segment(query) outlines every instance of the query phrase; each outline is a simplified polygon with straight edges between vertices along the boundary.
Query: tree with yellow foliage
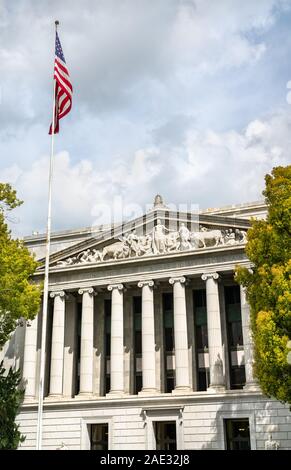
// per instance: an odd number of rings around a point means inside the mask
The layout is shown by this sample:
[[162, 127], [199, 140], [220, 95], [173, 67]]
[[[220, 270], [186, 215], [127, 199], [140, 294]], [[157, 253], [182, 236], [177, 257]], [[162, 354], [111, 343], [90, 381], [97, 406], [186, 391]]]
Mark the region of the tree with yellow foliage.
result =
[[236, 280], [246, 288], [247, 297], [251, 310], [251, 327], [254, 344], [254, 373], [258, 380], [262, 391], [268, 396], [273, 397], [283, 402], [291, 403], [291, 366], [288, 356], [291, 337], [291, 165], [284, 167], [276, 167], [265, 178], [266, 186], [263, 193], [268, 207], [267, 220], [252, 220], [252, 225], [247, 235], [246, 253], [252, 264], [251, 271], [241, 267], [237, 268]]

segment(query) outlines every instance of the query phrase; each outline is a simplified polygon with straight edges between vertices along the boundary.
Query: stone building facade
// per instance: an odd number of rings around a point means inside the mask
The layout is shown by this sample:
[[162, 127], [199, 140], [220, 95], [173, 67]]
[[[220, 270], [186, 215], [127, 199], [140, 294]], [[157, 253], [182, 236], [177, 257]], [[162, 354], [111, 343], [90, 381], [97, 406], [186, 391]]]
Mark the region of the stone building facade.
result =
[[[170, 211], [158, 196], [152, 209], [142, 217], [119, 225], [55, 233], [52, 237], [52, 254], [50, 260], [50, 294], [46, 344], [45, 391], [43, 425], [43, 449], [139, 449], [261, 449], [268, 448], [291, 449], [291, 414], [287, 406], [263, 396], [253, 376], [252, 365], [252, 343], [249, 326], [249, 310], [244, 291], [235, 281], [234, 272], [237, 265], [251, 267], [244, 250], [250, 216], [264, 217], [267, 209], [262, 202], [202, 211], [198, 214]], [[19, 327], [1, 353], [6, 366], [13, 365], [21, 368], [26, 385], [25, 399], [18, 418], [20, 429], [26, 437], [21, 449], [34, 449], [36, 444], [37, 402], [42, 317], [41, 312], [33, 321]], [[44, 237], [38, 234], [24, 239], [27, 245], [41, 262], [35, 276], [36, 283], [44, 277]]]

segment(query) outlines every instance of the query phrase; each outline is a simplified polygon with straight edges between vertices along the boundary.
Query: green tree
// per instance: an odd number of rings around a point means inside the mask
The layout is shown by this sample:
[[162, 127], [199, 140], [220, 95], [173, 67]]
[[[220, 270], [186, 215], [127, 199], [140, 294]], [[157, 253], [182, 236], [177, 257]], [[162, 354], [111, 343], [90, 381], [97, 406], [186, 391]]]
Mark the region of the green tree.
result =
[[246, 253], [252, 264], [252, 269], [238, 268], [236, 278], [246, 289], [247, 297], [251, 310], [251, 329], [253, 334], [255, 359], [254, 372], [264, 393], [281, 401], [291, 403], [291, 366], [288, 362], [288, 342], [291, 338], [291, 199], [291, 165], [286, 167], [277, 167], [273, 169], [271, 174], [265, 177], [266, 186], [263, 193], [268, 207], [268, 214], [266, 220], [252, 220], [252, 225], [248, 233], [246, 248]]
[[7, 450], [12, 449], [17, 449], [19, 443], [24, 441], [25, 437], [19, 431], [19, 426], [15, 422], [16, 415], [23, 400], [24, 391], [21, 387], [21, 375], [19, 370], [13, 370], [11, 367], [8, 372], [3, 368], [3, 361], [0, 364], [0, 450], [5, 449]]
[[[0, 350], [15, 329], [20, 318], [27, 319], [33, 319], [38, 311], [41, 293], [40, 286], [32, 283], [31, 278], [38, 264], [20, 240], [13, 239], [6, 222], [9, 212], [13, 209], [22, 204], [9, 184], [0, 183]], [[15, 422], [15, 418], [23, 398], [24, 392], [21, 386], [21, 376], [20, 371], [11, 368], [6, 372], [1, 362], [0, 367], [0, 449], [16, 449], [25, 438], [20, 432]]]
[[31, 277], [35, 271], [37, 264], [22, 241], [12, 238], [6, 222], [8, 213], [13, 209], [22, 204], [21, 200], [17, 199], [16, 193], [9, 184], [0, 183], [0, 349], [5, 343], [11, 334], [15, 329], [20, 318], [31, 319], [35, 316], [38, 310], [40, 301], [40, 287], [30, 281]]

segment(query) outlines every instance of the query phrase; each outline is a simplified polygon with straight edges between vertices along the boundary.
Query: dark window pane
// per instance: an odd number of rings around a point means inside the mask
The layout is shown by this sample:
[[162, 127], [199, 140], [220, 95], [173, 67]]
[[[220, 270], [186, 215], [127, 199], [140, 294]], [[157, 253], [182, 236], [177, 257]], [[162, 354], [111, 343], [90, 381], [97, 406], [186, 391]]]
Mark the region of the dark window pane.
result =
[[173, 328], [166, 328], [165, 331], [165, 348], [166, 352], [172, 352], [174, 348], [174, 339]]
[[163, 296], [163, 310], [166, 311], [172, 311], [173, 309], [173, 294], [171, 293], [164, 293]]
[[141, 331], [135, 331], [135, 338], [134, 343], [135, 341], [135, 354], [139, 354], [139, 356], [142, 352], [142, 344], [141, 335]]
[[240, 303], [240, 288], [238, 285], [234, 285], [232, 286], [225, 286], [224, 290], [225, 292], [225, 304], [236, 304]]
[[207, 325], [196, 326], [196, 342], [198, 350], [203, 350], [208, 348], [208, 330]]
[[199, 290], [194, 290], [193, 293], [194, 307], [195, 309], [201, 307], [206, 307], [206, 291], [205, 289], [201, 289]]
[[142, 300], [141, 296], [134, 296], [133, 299], [133, 313], [141, 313], [142, 309], [142, 303], [141, 305]]
[[172, 370], [167, 370], [166, 377], [166, 393], [171, 393], [174, 388], [175, 388], [174, 371]]
[[235, 367], [231, 367], [230, 374], [230, 381], [231, 389], [242, 389], [246, 382], [245, 371], [245, 367], [243, 366], [237, 366]]
[[110, 356], [111, 348], [111, 337], [110, 333], [108, 334], [106, 334], [105, 339], [105, 346], [106, 356]]
[[111, 300], [109, 299], [105, 299], [104, 303], [105, 317], [105, 352], [106, 356], [110, 356], [110, 352], [111, 334]]
[[105, 315], [105, 316], [110, 315], [111, 315], [111, 299], [105, 299], [104, 303]]
[[140, 373], [136, 373], [135, 380], [135, 394], [138, 394], [142, 389], [142, 374]]
[[89, 427], [91, 427], [90, 438], [91, 450], [108, 450], [108, 424], [93, 424]]
[[243, 344], [242, 326], [242, 322], [240, 321], [238, 322], [232, 322], [228, 324], [229, 344], [230, 347], [235, 348], [238, 346], [242, 346]]
[[209, 369], [205, 369], [205, 368], [203, 369], [198, 369], [198, 383], [197, 385], [198, 391], [206, 391], [208, 387], [210, 382], [210, 378]]
[[226, 419], [225, 422], [226, 444], [227, 450], [250, 450], [251, 448], [250, 444], [249, 419]]
[[238, 347], [243, 345], [242, 324], [241, 316], [240, 293], [239, 286], [227, 286], [224, 288], [225, 296], [225, 303], [226, 315], [227, 327], [228, 343], [230, 348], [234, 349]]
[[156, 443], [156, 450], [162, 450], [173, 451], [177, 449], [176, 436], [176, 421], [170, 422], [166, 422], [160, 421], [162, 422], [154, 422], [154, 428]]
[[106, 374], [105, 381], [105, 390], [106, 394], [110, 392], [110, 374]]

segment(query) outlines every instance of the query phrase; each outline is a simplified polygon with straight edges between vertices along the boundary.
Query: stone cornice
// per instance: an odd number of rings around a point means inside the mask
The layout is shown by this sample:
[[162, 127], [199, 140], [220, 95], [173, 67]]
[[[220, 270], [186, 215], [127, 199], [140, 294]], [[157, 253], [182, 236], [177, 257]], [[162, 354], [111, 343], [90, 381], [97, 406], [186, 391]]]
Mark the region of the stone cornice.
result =
[[[120, 284], [129, 284], [133, 283], [137, 285], [140, 282], [153, 280], [154, 282], [162, 280], [167, 280], [173, 277], [179, 277], [184, 276], [188, 278], [201, 278], [202, 273], [205, 271], [205, 264], [193, 267], [189, 266], [170, 268], [166, 265], [164, 269], [161, 269], [147, 273], [142, 274], [135, 272], [123, 275], [111, 274], [100, 278], [96, 277], [85, 277], [82, 279], [71, 280], [66, 282], [62, 281], [51, 282], [49, 287], [52, 292], [61, 290], [60, 288], [67, 291], [74, 291], [82, 288], [86, 288], [94, 286], [95, 288], [100, 287], [104, 288], [109, 285]], [[207, 265], [208, 272], [222, 272], [227, 273], [234, 272], [236, 265], [248, 267], [250, 266], [250, 262], [246, 260], [244, 261], [235, 261], [211, 264], [211, 263]]]
[[[202, 257], [209, 254], [239, 253], [244, 253], [245, 244], [239, 244], [241, 245], [227, 246], [222, 246], [202, 248], [195, 250], [167, 253], [158, 255], [154, 255], [121, 259], [111, 260], [96, 263], [71, 265], [65, 266], [50, 266], [50, 273], [60, 273], [89, 270], [94, 269], [103, 270], [108, 267], [115, 267], [125, 265], [154, 263], [163, 260], [187, 259], [193, 257]], [[44, 273], [44, 269], [39, 269], [34, 275], [34, 277], [43, 277]]]
[[[154, 397], [146, 397], [129, 395], [129, 396], [124, 395], [122, 398], [97, 397], [92, 395], [91, 399], [86, 398], [82, 400], [78, 398], [69, 399], [65, 398], [56, 400], [48, 399], [44, 399], [44, 409], [45, 411], [62, 409], [61, 410], [71, 409], [73, 410], [92, 409], [106, 409], [115, 407], [122, 408], [126, 408], [132, 406], [143, 408], [156, 405], [161, 408], [175, 405], [179, 407], [189, 404], [194, 404], [214, 402], [217, 404], [222, 404], [226, 401], [237, 399], [248, 402], [250, 397], [259, 399], [260, 403], [264, 399], [269, 402], [271, 400], [265, 397], [260, 391], [235, 390], [227, 390], [223, 392], [189, 392], [189, 394], [174, 396], [167, 394], [160, 394]], [[38, 405], [37, 401], [33, 402], [24, 402], [21, 408], [21, 412], [29, 411], [33, 411], [37, 412]]]

